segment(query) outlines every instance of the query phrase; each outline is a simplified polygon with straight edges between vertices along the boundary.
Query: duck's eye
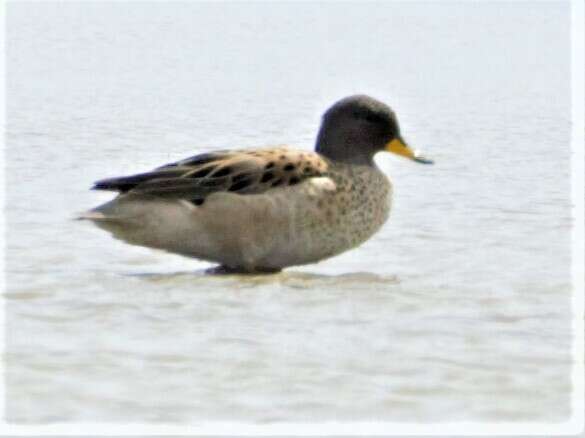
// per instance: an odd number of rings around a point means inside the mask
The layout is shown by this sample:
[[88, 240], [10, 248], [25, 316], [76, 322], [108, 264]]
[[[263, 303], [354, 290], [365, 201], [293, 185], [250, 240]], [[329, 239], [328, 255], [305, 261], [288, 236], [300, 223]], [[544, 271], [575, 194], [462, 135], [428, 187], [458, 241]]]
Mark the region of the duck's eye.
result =
[[371, 123], [376, 123], [380, 122], [383, 118], [379, 115], [371, 112], [365, 112], [361, 111], [359, 112], [355, 112], [354, 115], [355, 118], [364, 120]]
[[379, 122], [381, 118], [378, 114], [362, 111], [357, 111], [353, 113], [353, 116], [357, 119], [366, 120], [364, 121], [371, 122]]

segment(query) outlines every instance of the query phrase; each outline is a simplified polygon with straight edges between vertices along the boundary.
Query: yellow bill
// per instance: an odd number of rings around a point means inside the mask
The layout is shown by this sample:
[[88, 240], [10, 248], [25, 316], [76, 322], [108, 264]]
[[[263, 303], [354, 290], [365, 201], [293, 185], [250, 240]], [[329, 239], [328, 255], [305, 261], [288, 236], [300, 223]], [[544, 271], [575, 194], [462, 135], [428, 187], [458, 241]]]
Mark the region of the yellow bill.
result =
[[391, 141], [386, 144], [385, 150], [410, 159], [419, 163], [426, 164], [433, 164], [433, 161], [422, 156], [416, 151], [409, 147], [401, 138], [397, 137]]

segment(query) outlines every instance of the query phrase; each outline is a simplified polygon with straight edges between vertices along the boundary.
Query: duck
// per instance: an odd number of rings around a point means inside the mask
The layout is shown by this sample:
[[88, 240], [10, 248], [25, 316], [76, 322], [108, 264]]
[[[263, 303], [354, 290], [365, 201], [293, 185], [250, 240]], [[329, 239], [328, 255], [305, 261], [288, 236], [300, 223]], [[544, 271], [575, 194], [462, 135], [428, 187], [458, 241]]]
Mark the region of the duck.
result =
[[396, 114], [388, 105], [367, 95], [353, 95], [337, 101], [323, 115], [313, 151], [280, 146], [249, 149], [230, 149], [207, 152], [163, 165], [147, 172], [103, 179], [94, 183], [93, 189], [117, 192], [115, 198], [83, 214], [80, 219], [89, 220], [118, 239], [131, 244], [165, 251], [217, 264], [209, 271], [217, 273], [276, 273], [287, 267], [316, 263], [357, 247], [375, 234], [388, 219], [392, 201], [392, 183], [376, 164], [373, 157], [379, 152], [390, 152], [422, 164], [433, 163], [408, 145], [401, 134]]

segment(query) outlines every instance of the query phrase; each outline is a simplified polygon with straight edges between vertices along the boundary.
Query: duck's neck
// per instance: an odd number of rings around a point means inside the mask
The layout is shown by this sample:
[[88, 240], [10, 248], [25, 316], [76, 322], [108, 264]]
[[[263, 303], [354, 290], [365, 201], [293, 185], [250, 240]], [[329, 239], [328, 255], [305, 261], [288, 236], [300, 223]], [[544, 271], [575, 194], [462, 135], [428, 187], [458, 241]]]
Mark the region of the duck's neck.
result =
[[339, 162], [348, 164], [359, 165], [375, 166], [370, 148], [366, 146], [354, 143], [350, 138], [345, 138], [335, 135], [331, 135], [322, 129], [318, 135], [315, 147], [315, 151], [321, 155], [335, 162]]

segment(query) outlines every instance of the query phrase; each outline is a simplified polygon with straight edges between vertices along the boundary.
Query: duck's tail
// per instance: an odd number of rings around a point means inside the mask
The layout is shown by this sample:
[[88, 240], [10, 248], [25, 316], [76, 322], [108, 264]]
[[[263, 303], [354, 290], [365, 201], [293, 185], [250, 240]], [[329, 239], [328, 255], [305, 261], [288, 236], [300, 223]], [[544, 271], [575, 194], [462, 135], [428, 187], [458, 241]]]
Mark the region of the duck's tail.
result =
[[96, 209], [83, 212], [74, 217], [74, 220], [89, 220], [95, 222], [130, 222], [133, 220], [126, 216], [107, 215], [100, 211]]

